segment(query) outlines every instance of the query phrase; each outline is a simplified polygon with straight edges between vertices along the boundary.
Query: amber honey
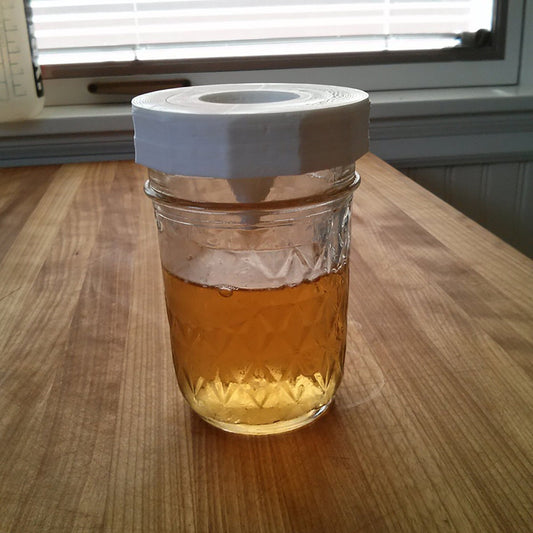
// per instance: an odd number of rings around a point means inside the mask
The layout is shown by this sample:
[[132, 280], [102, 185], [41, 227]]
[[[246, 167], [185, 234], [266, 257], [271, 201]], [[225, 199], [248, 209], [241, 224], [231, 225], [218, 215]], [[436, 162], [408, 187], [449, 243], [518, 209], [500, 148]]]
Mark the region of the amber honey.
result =
[[340, 270], [297, 285], [268, 289], [239, 289], [204, 286], [183, 280], [164, 270], [164, 278], [174, 364], [180, 388], [194, 410], [210, 422], [229, 431], [244, 433], [269, 433], [285, 431], [303, 425], [327, 408], [341, 379], [345, 351], [348, 286], [348, 269], [346, 265]]

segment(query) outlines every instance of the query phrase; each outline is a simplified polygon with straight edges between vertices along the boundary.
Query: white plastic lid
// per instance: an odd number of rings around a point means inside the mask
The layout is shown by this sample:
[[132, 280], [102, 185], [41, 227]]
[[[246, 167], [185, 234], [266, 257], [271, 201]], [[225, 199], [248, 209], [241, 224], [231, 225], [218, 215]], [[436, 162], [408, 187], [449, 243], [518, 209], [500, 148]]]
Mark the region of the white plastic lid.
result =
[[241, 178], [299, 174], [350, 164], [368, 151], [369, 95], [361, 90], [342, 87], [305, 84], [254, 83], [198, 86], [158, 91], [138, 96], [132, 100], [135, 135], [136, 162], [170, 174], [232, 178]]

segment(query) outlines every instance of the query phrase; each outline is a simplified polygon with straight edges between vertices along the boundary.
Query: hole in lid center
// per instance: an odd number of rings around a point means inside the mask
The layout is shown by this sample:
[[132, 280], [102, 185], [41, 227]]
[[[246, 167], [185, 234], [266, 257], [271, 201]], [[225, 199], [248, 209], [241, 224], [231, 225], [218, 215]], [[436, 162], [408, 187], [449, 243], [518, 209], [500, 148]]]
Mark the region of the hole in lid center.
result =
[[199, 100], [210, 103], [231, 104], [256, 104], [281, 102], [296, 99], [300, 95], [284, 91], [265, 91], [243, 90], [241, 91], [236, 91], [222, 92], [203, 95], [199, 97]]

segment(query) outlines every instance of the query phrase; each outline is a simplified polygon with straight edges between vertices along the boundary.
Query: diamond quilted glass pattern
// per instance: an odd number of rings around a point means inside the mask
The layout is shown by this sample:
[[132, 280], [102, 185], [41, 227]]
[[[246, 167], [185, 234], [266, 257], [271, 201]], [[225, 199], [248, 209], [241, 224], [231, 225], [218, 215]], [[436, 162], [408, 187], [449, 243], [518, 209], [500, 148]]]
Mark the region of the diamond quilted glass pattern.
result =
[[192, 407], [205, 418], [235, 424], [271, 424], [300, 417], [329, 403], [341, 379], [345, 346], [345, 340], [348, 273], [346, 264], [343, 269], [294, 286], [258, 290], [242, 289], [222, 289], [197, 285], [180, 279], [165, 272], [165, 282], [174, 360], [179, 384]]

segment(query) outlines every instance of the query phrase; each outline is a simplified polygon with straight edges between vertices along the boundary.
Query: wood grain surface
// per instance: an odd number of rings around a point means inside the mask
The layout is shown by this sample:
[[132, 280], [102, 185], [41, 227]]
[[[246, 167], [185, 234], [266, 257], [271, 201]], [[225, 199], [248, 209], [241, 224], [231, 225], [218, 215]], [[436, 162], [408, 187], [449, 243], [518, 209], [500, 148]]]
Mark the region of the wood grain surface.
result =
[[533, 524], [533, 262], [370, 154], [359, 162], [363, 183], [355, 196], [352, 249], [348, 347], [345, 376], [333, 409], [316, 423], [295, 432], [273, 437], [243, 437], [224, 433], [203, 423], [186, 407], [177, 388], [171, 359], [152, 204], [141, 192], [146, 170], [127, 161], [0, 170], [0, 532], [334, 532], [383, 531], [532, 532]]

